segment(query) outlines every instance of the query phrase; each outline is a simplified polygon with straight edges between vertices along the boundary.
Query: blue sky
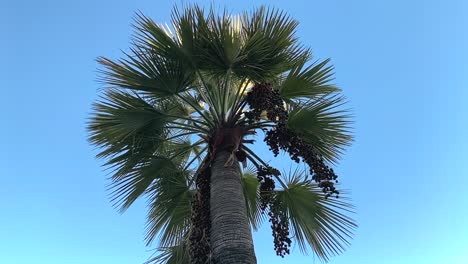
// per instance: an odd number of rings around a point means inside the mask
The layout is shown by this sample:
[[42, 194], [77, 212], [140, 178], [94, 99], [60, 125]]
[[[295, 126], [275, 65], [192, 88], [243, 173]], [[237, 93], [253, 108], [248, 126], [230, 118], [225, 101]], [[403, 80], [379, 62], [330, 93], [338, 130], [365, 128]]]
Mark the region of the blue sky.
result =
[[[290, 1], [214, 1], [216, 5], [237, 12], [265, 3], [285, 10], [300, 22], [298, 33], [302, 42], [312, 47], [317, 59], [331, 57], [336, 69], [336, 84], [342, 87], [355, 116], [355, 142], [348, 150], [337, 168], [343, 188], [349, 189], [357, 210], [356, 218], [360, 226], [350, 248], [343, 254], [330, 260], [333, 264], [402, 263], [419, 264], [468, 263], [468, 199], [466, 193], [468, 169], [465, 163], [468, 157], [467, 123], [468, 117], [468, 49], [468, 4], [463, 0], [431, 1]], [[135, 264], [144, 262], [152, 251], [144, 246], [145, 203], [141, 201], [121, 216], [111, 207], [106, 190], [106, 174], [94, 158], [96, 153], [86, 140], [85, 122], [100, 87], [96, 81], [96, 57], [101, 55], [116, 58], [121, 55], [120, 50], [128, 48], [132, 30], [130, 24], [135, 11], [139, 10], [158, 21], [167, 21], [172, 7], [169, 1], [76, 1], [7, 1], [0, 1], [0, 90], [0, 263], [16, 264], [37, 263], [90, 263]], [[320, 263], [314, 256], [302, 256], [297, 248], [283, 260], [274, 255], [270, 232], [266, 227], [254, 235], [259, 263]], [[210, 1], [199, 1], [204, 6]]]

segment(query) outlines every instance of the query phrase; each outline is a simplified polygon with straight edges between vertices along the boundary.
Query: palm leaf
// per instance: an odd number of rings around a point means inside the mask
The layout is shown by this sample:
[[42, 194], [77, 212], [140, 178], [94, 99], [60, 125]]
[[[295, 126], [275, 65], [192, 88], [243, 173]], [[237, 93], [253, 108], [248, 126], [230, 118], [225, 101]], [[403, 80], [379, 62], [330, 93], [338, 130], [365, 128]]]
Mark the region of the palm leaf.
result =
[[251, 170], [243, 173], [242, 178], [242, 183], [245, 201], [246, 201], [247, 214], [253, 229], [256, 230], [264, 220], [265, 216], [261, 213], [259, 195], [259, 184], [258, 180]]
[[288, 127], [299, 133], [303, 139], [309, 142], [315, 149], [320, 154], [327, 160], [331, 162], [336, 162], [345, 147], [348, 146], [353, 137], [350, 134], [350, 116], [347, 110], [339, 109], [345, 102], [344, 97], [322, 97], [321, 99], [308, 101], [304, 104], [295, 106], [289, 114], [287, 123]]
[[[192, 58], [187, 52], [189, 38], [186, 38], [182, 41], [174, 35], [169, 26], [160, 25], [155, 22], [141, 13], [138, 13], [134, 23], [135, 33], [134, 39], [135, 41], [135, 46], [139, 47], [146, 50], [151, 50], [153, 54], [179, 62], [184, 64], [189, 70], [191, 65], [190, 63]], [[183, 16], [189, 20], [184, 19], [184, 32], [187, 33], [188, 28], [192, 29], [191, 23], [193, 22], [192, 13], [188, 8]], [[178, 19], [178, 13], [176, 8], [173, 13], [173, 20]], [[179, 27], [174, 23], [174, 28], [179, 29]]]
[[90, 141], [94, 144], [100, 146], [106, 146], [123, 142], [129, 137], [143, 131], [147, 131], [154, 135], [159, 135], [163, 132], [163, 128], [167, 120], [162, 112], [142, 99], [129, 93], [114, 90], [110, 90], [105, 93], [102, 100], [94, 105], [94, 114], [87, 128], [91, 131]]
[[262, 7], [251, 13], [244, 13], [242, 17], [242, 32], [244, 45], [235, 64], [231, 67], [237, 76], [245, 77], [253, 81], [262, 81], [275, 79], [278, 74], [289, 68], [297, 50], [296, 41], [294, 35], [298, 22], [284, 13], [274, 9], [269, 9]]
[[174, 181], [174, 175], [184, 175], [186, 180], [189, 178], [186, 171], [181, 171], [194, 148], [200, 144], [200, 142], [192, 144], [189, 139], [187, 142], [180, 143], [166, 142], [146, 161], [135, 166], [131, 170], [124, 174], [115, 174], [112, 178], [112, 182], [110, 186], [112, 199], [115, 205], [121, 208], [121, 210], [125, 210], [138, 198], [150, 190], [154, 189], [159, 190], [155, 185], [159, 184], [165, 180]]
[[232, 67], [238, 57], [242, 47], [240, 32], [235, 26], [230, 15], [225, 12], [222, 15], [216, 16], [213, 9], [212, 8], [205, 19], [202, 12], [198, 13], [198, 33], [200, 37], [197, 46], [200, 56], [204, 60], [199, 60], [199, 66], [201, 70], [206, 71], [215, 76], [224, 76]]
[[133, 48], [131, 54], [126, 54], [126, 58], [115, 61], [102, 57], [98, 58], [98, 62], [105, 68], [100, 71], [102, 76], [101, 81], [114, 87], [129, 89], [139, 91], [144, 91], [152, 94], [157, 97], [165, 97], [174, 95], [184, 91], [188, 88], [194, 77], [190, 70], [181, 62], [159, 56], [148, 49], [138, 48]]
[[129, 207], [151, 184], [161, 173], [172, 173], [189, 155], [194, 146], [188, 140], [182, 141], [176, 138], [170, 141], [165, 140], [172, 129], [167, 129], [167, 125], [173, 123], [175, 118], [168, 116], [168, 113], [176, 114], [178, 110], [174, 108], [169, 108], [166, 104], [152, 105], [136, 94], [131, 94], [127, 92], [121, 92], [114, 90], [109, 90], [102, 101], [95, 104], [95, 114], [91, 119], [88, 127], [91, 132], [90, 141], [103, 149], [97, 156], [103, 158], [108, 158], [106, 165], [114, 170], [111, 187], [112, 191], [112, 201], [123, 210]]
[[188, 242], [189, 241], [185, 240], [180, 243], [174, 246], [166, 247], [162, 247], [158, 248], [158, 255], [149, 259], [149, 260], [144, 263], [145, 264], [157, 263], [158, 264], [190, 264], [190, 257], [188, 253], [189, 251]]
[[90, 120], [88, 126], [90, 133], [89, 141], [102, 149], [97, 156], [101, 158], [108, 158], [106, 165], [115, 169], [115, 177], [121, 176], [127, 173], [135, 166], [140, 163], [148, 161], [154, 151], [161, 146], [165, 131], [164, 128], [168, 120], [164, 114], [156, 107], [154, 107], [141, 98], [125, 92], [121, 92], [113, 90], [110, 90], [105, 93], [103, 100], [94, 105], [94, 114]]
[[149, 209], [146, 233], [146, 241], [149, 246], [156, 238], [160, 247], [170, 247], [179, 244], [184, 238], [190, 226], [191, 206], [191, 201], [194, 191], [189, 188], [187, 184], [187, 172], [179, 171], [174, 173], [165, 175], [161, 177], [148, 189]]
[[[340, 91], [340, 89], [330, 84], [333, 76], [333, 67], [328, 65], [330, 60], [328, 59], [318, 63], [314, 63], [306, 67], [305, 64], [305, 60], [294, 67], [286, 76], [283, 82], [280, 84], [279, 89], [282, 97], [287, 100], [296, 99], [315, 99], [320, 96]], [[301, 56], [304, 58], [307, 56]]]
[[275, 191], [275, 196], [281, 203], [285, 209], [292, 228], [293, 241], [297, 242], [301, 251], [305, 253], [309, 248], [323, 260], [327, 261], [330, 256], [341, 253], [349, 245], [349, 241], [352, 237], [352, 232], [357, 226], [355, 222], [346, 213], [352, 212], [353, 207], [344, 201], [331, 198], [325, 199], [322, 190], [305, 178], [305, 174], [300, 174], [296, 173], [287, 179], [287, 188]]
[[145, 164], [136, 166], [123, 175], [115, 175], [112, 177], [112, 181], [109, 187], [111, 191], [111, 200], [117, 208], [118, 207], [122, 211], [124, 211], [130, 207], [139, 197], [143, 195], [152, 184], [156, 180], [163, 177], [168, 174], [173, 174], [177, 169], [177, 165], [172, 160], [162, 156], [156, 156], [148, 160]]

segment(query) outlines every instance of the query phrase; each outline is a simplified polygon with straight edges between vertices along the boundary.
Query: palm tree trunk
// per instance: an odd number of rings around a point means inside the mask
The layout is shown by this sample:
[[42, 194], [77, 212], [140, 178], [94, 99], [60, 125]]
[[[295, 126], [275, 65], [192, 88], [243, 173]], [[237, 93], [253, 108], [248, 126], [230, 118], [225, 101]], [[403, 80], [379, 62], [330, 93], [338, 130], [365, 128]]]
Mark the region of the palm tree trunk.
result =
[[213, 260], [215, 264], [229, 264], [233, 263], [240, 264], [257, 264], [254, 250], [251, 230], [247, 214], [246, 204], [241, 183], [241, 172], [236, 158], [232, 164], [226, 167], [224, 166], [230, 155], [229, 151], [219, 151], [216, 155], [212, 164], [210, 202], [211, 228], [211, 244], [213, 255]]

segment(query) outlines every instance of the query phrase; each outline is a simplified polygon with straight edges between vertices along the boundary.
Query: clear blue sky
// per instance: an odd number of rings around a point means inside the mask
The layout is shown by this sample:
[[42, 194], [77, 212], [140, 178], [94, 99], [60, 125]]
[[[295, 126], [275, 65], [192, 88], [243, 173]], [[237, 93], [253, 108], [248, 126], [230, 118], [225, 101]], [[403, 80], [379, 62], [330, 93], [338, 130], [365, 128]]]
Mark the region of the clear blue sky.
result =
[[[234, 12], [264, 3], [284, 9], [301, 22], [298, 33], [302, 42], [312, 47], [317, 58], [331, 57], [336, 69], [336, 83], [343, 88], [355, 115], [355, 143], [348, 150], [338, 168], [343, 188], [351, 188], [360, 226], [351, 247], [342, 255], [332, 259], [331, 264], [409, 263], [413, 264], [468, 263], [468, 198], [467, 194], [468, 128], [468, 6], [466, 1], [402, 1], [294, 1], [283, 1], [235, 1], [214, 1], [221, 7], [226, 6]], [[95, 57], [102, 55], [116, 59], [129, 45], [132, 15], [138, 9], [158, 21], [167, 21], [173, 4], [168, 1], [45, 1], [3, 0], [0, 4], [0, 227], [0, 263], [11, 264], [41, 263], [54, 264], [104, 264], [139, 264], [152, 253], [143, 245], [143, 229], [145, 221], [145, 203], [140, 201], [124, 215], [119, 215], [111, 206], [107, 197], [105, 173], [94, 158], [95, 151], [86, 141], [85, 120], [98, 93]], [[256, 251], [260, 263], [314, 263], [314, 256], [303, 257], [297, 249], [283, 260], [275, 256], [269, 229], [255, 233]]]

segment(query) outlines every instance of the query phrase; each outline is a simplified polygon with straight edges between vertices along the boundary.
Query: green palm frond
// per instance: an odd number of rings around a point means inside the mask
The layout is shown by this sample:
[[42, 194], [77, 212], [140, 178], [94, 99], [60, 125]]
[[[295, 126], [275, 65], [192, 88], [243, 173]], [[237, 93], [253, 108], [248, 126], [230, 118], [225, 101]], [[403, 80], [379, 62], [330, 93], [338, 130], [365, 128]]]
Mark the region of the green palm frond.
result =
[[293, 235], [292, 238], [298, 244], [301, 251], [306, 252], [309, 248], [323, 260], [327, 261], [330, 256], [339, 254], [349, 245], [349, 241], [352, 237], [353, 230], [357, 227], [356, 223], [347, 214], [352, 213], [353, 207], [352, 205], [343, 201], [332, 198], [325, 199], [321, 189], [306, 178], [306, 173], [296, 173], [287, 178], [287, 187], [276, 191], [275, 192], [276, 199], [280, 201], [287, 213]]
[[147, 92], [159, 97], [168, 97], [184, 91], [188, 89], [188, 85], [192, 82], [194, 77], [192, 72], [182, 62], [163, 57], [153, 53], [140, 47], [132, 48], [132, 54], [125, 54], [127, 57], [118, 61], [114, 61], [102, 57], [98, 58], [98, 63], [105, 67], [101, 72], [102, 76], [101, 80], [105, 83], [115, 87]]
[[[179, 17], [180, 13], [175, 11], [173, 14], [173, 26], [178, 32], [177, 37], [168, 25], [158, 24], [151, 19], [139, 12], [136, 17], [134, 26], [135, 30], [134, 40], [137, 47], [140, 47], [145, 50], [150, 50], [152, 54], [166, 58], [182, 63], [191, 72], [192, 61], [194, 57], [191, 51], [193, 42], [189, 40], [193, 38], [194, 24], [193, 10], [187, 9], [185, 13]], [[180, 19], [180, 21], [175, 20]]]
[[111, 185], [110, 185], [112, 200], [116, 206], [121, 208], [121, 210], [125, 210], [137, 199], [149, 190], [154, 189], [153, 185], [161, 183], [166, 178], [172, 182], [175, 175], [185, 175], [185, 179], [189, 178], [185, 171], [180, 172], [184, 167], [184, 165], [193, 150], [194, 146], [200, 145], [197, 143], [193, 144], [189, 141], [185, 143], [171, 143], [167, 142], [160, 147], [150, 158], [143, 163], [139, 163], [123, 175], [114, 174]]
[[240, 34], [240, 28], [236, 28], [237, 25], [230, 15], [225, 12], [219, 16], [216, 15], [212, 9], [205, 18], [203, 13], [199, 12], [197, 19], [197, 26], [199, 37], [198, 42], [196, 45], [200, 55], [204, 60], [198, 61], [200, 69], [209, 73], [215, 76], [223, 76], [232, 68], [238, 57], [242, 47], [242, 40]]
[[186, 234], [190, 226], [191, 216], [191, 202], [194, 190], [190, 189], [187, 183], [187, 177], [189, 172], [180, 171], [166, 175], [157, 179], [148, 190], [149, 209], [146, 233], [146, 241], [149, 246], [154, 240], [158, 240], [159, 247], [170, 247], [178, 244], [186, 238]]
[[108, 159], [106, 165], [114, 169], [116, 173], [113, 177], [119, 177], [129, 172], [138, 164], [148, 161], [154, 151], [162, 145], [162, 138], [164, 138], [164, 128], [168, 121], [169, 121], [160, 109], [154, 107], [140, 98], [129, 93], [112, 90], [106, 92], [102, 100], [94, 105], [94, 109], [95, 113], [89, 122], [88, 127], [90, 134], [89, 141], [102, 149], [97, 157]]
[[243, 173], [242, 178], [242, 182], [247, 211], [248, 217], [250, 221], [251, 225], [254, 230], [256, 231], [266, 217], [261, 213], [259, 195], [259, 183], [254, 173], [250, 170]]
[[199, 128], [179, 121], [170, 114], [176, 114], [178, 110], [174, 108], [169, 108], [167, 104], [152, 105], [138, 95], [114, 90], [109, 90], [102, 101], [95, 104], [95, 114], [89, 123], [88, 129], [91, 131], [90, 140], [93, 144], [102, 147], [98, 157], [107, 158], [106, 166], [114, 170], [111, 187], [112, 191], [112, 201], [123, 210], [129, 207], [137, 198], [143, 194], [160, 173], [172, 173], [188, 156], [193, 148], [193, 144], [186, 140], [182, 142], [180, 134], [168, 142], [167, 137], [173, 131], [173, 127], [191, 130], [187, 133], [198, 133]]
[[174, 246], [164, 247], [159, 248], [156, 256], [151, 258], [143, 264], [149, 264], [153, 263], [162, 264], [190, 264], [189, 248], [187, 239]]
[[241, 20], [243, 28], [241, 33], [244, 40], [244, 44], [237, 60], [231, 69], [239, 76], [244, 76], [253, 81], [259, 81], [272, 80], [276, 79], [277, 75], [288, 68], [292, 63], [298, 48], [296, 44], [297, 40], [294, 35], [298, 22], [282, 12], [275, 9], [269, 9], [262, 7], [250, 13], [244, 13]]
[[342, 97], [336, 96], [324, 97], [314, 100], [310, 100], [293, 108], [289, 115], [287, 125], [290, 128], [299, 133], [302, 139], [308, 142], [327, 160], [331, 162], [336, 162], [345, 147], [349, 145], [352, 138], [350, 131], [350, 124], [351, 124], [349, 112], [340, 108], [346, 100]]
[[137, 166], [122, 176], [117, 177], [113, 177], [112, 182], [109, 187], [111, 191], [111, 200], [118, 209], [119, 207], [121, 211], [125, 211], [127, 209], [141, 196], [146, 193], [147, 189], [151, 186], [153, 182], [159, 178], [164, 177], [165, 175], [174, 173], [177, 169], [177, 165], [171, 160], [163, 156], [157, 156], [150, 159], [143, 165]]
[[92, 132], [90, 140], [93, 144], [100, 146], [107, 146], [117, 144], [123, 144], [128, 138], [141, 132], [146, 132], [153, 137], [162, 134], [164, 126], [168, 120], [162, 112], [142, 99], [129, 93], [114, 90], [110, 90], [105, 93], [102, 100], [94, 105], [95, 115], [89, 125], [89, 128]]
[[280, 92], [282, 97], [287, 100], [300, 99], [315, 99], [321, 96], [340, 91], [340, 89], [330, 83], [333, 77], [333, 67], [328, 64], [330, 60], [328, 59], [318, 63], [314, 63], [308, 66], [305, 66], [306, 60], [303, 61], [289, 71], [279, 87]]

